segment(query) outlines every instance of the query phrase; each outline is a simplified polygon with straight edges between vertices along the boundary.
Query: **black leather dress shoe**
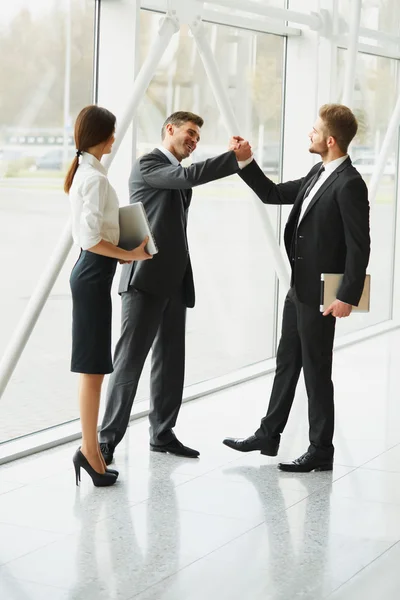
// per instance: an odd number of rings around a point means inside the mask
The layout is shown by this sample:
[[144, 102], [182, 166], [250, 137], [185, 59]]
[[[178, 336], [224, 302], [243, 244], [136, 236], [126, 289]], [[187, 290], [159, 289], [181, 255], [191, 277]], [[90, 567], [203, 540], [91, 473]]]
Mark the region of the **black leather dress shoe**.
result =
[[114, 454], [115, 447], [110, 443], [100, 443], [100, 449], [104, 459], [106, 465], [110, 465], [112, 463]]
[[241, 439], [233, 438], [226, 438], [223, 440], [223, 444], [233, 449], [241, 452], [260, 451], [261, 454], [271, 456], [276, 456], [278, 452], [279, 446], [279, 442], [271, 442], [253, 435], [249, 437]]
[[299, 473], [304, 473], [314, 471], [331, 471], [333, 468], [333, 458], [322, 458], [312, 454], [309, 452], [307, 452], [301, 456], [293, 461], [289, 463], [279, 463], [278, 468], [282, 471], [292, 472]]
[[177, 456], [192, 458], [196, 458], [200, 455], [199, 451], [183, 445], [178, 439], [175, 439], [170, 442], [164, 445], [160, 445], [150, 444], [150, 450], [154, 452], [167, 453], [173, 454]]

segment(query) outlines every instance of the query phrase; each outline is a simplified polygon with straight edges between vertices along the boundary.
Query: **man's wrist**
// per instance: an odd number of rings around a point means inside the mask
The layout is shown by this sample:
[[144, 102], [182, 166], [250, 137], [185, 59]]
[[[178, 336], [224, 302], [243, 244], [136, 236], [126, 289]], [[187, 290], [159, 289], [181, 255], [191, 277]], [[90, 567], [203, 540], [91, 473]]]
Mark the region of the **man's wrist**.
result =
[[238, 162], [239, 169], [242, 169], [241, 170], [247, 166], [252, 162], [254, 158], [252, 154], [248, 159], [241, 161], [238, 160], [237, 162]]
[[338, 298], [337, 299], [338, 301], [349, 306], [353, 306], [351, 304], [342, 300]]

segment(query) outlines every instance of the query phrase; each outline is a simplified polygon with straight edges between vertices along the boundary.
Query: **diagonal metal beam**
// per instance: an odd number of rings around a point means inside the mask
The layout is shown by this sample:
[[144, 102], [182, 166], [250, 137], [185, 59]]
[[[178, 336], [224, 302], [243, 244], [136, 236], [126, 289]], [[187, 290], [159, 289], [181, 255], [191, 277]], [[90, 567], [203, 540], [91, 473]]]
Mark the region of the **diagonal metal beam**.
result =
[[[230, 135], [238, 135], [240, 129], [222, 81], [216, 61], [209, 43], [205, 34], [205, 28], [201, 21], [197, 20], [189, 25], [194, 37], [198, 50], [203, 62], [209, 81], [226, 128]], [[254, 198], [255, 205], [260, 217], [262, 225], [266, 234], [267, 242], [272, 255], [275, 269], [280, 282], [285, 288], [288, 288], [290, 279], [289, 272], [286, 261], [283, 256], [282, 251], [276, 239], [275, 232], [265, 208], [258, 198]]]
[[7, 347], [0, 363], [0, 399], [4, 391], [34, 328], [43, 308], [63, 266], [68, 256], [72, 246], [71, 226], [69, 221], [62, 234], [61, 238], [42, 275], [27, 305]]
[[136, 113], [136, 111], [155, 73], [157, 67], [174, 34], [180, 29], [179, 20], [168, 15], [161, 19], [158, 34], [134, 83], [133, 90], [126, 110], [120, 122], [118, 123], [116, 139], [114, 143], [112, 153], [104, 158], [103, 163], [106, 168], [110, 166], [129, 127]]

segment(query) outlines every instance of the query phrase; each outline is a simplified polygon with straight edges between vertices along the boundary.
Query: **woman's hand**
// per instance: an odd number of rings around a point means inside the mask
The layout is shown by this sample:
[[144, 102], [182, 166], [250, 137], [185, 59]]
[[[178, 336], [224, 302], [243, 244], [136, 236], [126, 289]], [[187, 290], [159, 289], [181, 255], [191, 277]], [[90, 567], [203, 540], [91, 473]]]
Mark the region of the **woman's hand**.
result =
[[131, 255], [130, 256], [127, 262], [135, 261], [140, 260], [146, 260], [151, 259], [154, 257], [153, 256], [147, 253], [145, 249], [145, 247], [149, 240], [149, 236], [146, 236], [146, 237], [140, 245], [127, 253]]
[[140, 245], [132, 250], [128, 251], [102, 239], [101, 241], [91, 248], [86, 248], [91, 252], [104, 256], [117, 259], [120, 264], [130, 263], [137, 260], [145, 260], [153, 258], [152, 256], [145, 251], [145, 246], [150, 238], [147, 236]]

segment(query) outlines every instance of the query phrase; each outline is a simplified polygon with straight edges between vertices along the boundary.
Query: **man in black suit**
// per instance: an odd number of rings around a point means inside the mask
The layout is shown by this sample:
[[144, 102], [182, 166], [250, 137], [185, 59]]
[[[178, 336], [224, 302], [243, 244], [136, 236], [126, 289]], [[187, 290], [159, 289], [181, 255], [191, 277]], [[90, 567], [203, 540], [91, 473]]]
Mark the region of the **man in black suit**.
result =
[[[126, 432], [138, 383], [148, 352], [152, 349], [150, 414], [150, 449], [159, 452], [167, 452], [186, 457], [197, 457], [199, 452], [183, 445], [176, 437], [173, 431], [182, 401], [185, 355], [185, 329], [186, 307], [193, 307], [195, 303], [194, 285], [186, 232], [187, 220], [193, 187], [234, 174], [251, 158], [251, 149], [247, 141], [219, 156], [193, 164], [187, 168], [181, 166], [181, 160], [191, 155], [199, 141], [203, 118], [189, 112], [176, 112], [166, 120], [162, 128], [162, 145], [135, 161], [129, 181], [131, 203], [141, 201], [145, 208], [159, 251], [149, 263], [149, 269], [137, 261], [123, 267], [119, 290], [122, 297], [122, 316], [121, 337], [117, 344], [114, 357], [114, 371], [109, 380], [106, 408], [100, 432], [100, 447], [107, 465], [112, 461], [115, 448]], [[240, 167], [238, 161], [246, 161]]]
[[[322, 162], [315, 165], [307, 175], [301, 179], [276, 185], [266, 177], [254, 160], [241, 171], [240, 175], [265, 204], [293, 205], [285, 230], [284, 240], [291, 267], [291, 285], [285, 301], [281, 337], [277, 353], [275, 376], [267, 413], [254, 435], [244, 439], [226, 438], [224, 444], [240, 452], [257, 451], [269, 456], [277, 456], [281, 436], [289, 416], [300, 372], [303, 367], [309, 407], [309, 430], [310, 444], [307, 452], [292, 462], [277, 465], [283, 471], [302, 472], [332, 469], [334, 450], [333, 444], [334, 418], [333, 384], [331, 378], [333, 344], [336, 318], [349, 317], [353, 305], [357, 305], [362, 293], [370, 251], [369, 218], [369, 205], [366, 185], [347, 154], [347, 149], [357, 130], [357, 121], [350, 109], [342, 105], [329, 104], [321, 107], [319, 115], [309, 136], [311, 141], [310, 152], [321, 155]], [[320, 273], [344, 273], [343, 278], [335, 300], [324, 313], [320, 313]]]

